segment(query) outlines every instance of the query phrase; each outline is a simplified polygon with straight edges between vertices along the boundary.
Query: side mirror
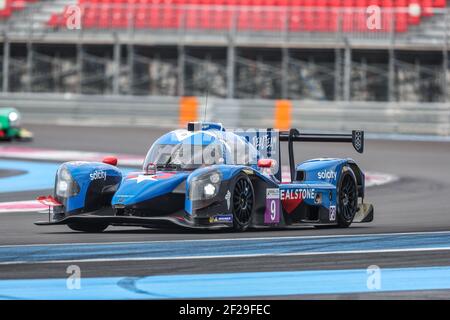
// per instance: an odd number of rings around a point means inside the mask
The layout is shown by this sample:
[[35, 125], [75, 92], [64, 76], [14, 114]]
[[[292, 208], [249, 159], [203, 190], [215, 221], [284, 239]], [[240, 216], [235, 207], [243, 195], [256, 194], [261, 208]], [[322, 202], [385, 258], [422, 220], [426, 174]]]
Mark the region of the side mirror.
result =
[[149, 163], [145, 169], [147, 175], [151, 175], [156, 174], [157, 169], [157, 165], [154, 163]]
[[258, 160], [257, 166], [260, 168], [271, 168], [274, 164], [274, 160], [272, 159], [262, 159]]
[[112, 156], [109, 156], [105, 157], [102, 161], [103, 163], [108, 164], [113, 166], [117, 166], [118, 160], [116, 157]]

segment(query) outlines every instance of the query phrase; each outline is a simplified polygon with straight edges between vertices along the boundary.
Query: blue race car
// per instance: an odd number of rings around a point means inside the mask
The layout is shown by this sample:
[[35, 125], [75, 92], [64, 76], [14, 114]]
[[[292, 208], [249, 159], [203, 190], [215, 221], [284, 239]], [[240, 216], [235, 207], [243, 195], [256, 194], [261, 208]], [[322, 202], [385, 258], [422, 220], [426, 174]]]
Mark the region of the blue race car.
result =
[[[299, 141], [322, 142], [349, 142], [361, 154], [364, 148], [364, 131], [354, 131], [350, 134], [304, 134], [295, 129], [280, 131], [272, 129], [252, 130], [225, 130], [220, 123], [188, 123], [187, 129], [175, 130], [160, 137], [151, 147], [144, 162], [142, 171], [123, 174], [117, 167], [117, 159], [113, 157], [105, 158], [103, 162], [67, 162], [61, 165], [56, 174], [54, 195], [37, 199], [49, 206], [49, 220], [36, 222], [37, 225], [66, 225], [73, 230], [89, 232], [101, 232], [109, 226], [139, 226], [153, 228], [177, 226], [208, 229], [230, 228], [236, 231], [243, 231], [249, 228], [276, 228], [301, 225], [348, 227], [353, 222], [371, 222], [373, 218], [373, 206], [364, 202], [365, 190], [365, 175], [353, 159], [320, 158], [295, 164], [294, 155], [294, 143]], [[283, 181], [281, 162], [281, 142], [288, 143], [289, 181]]]

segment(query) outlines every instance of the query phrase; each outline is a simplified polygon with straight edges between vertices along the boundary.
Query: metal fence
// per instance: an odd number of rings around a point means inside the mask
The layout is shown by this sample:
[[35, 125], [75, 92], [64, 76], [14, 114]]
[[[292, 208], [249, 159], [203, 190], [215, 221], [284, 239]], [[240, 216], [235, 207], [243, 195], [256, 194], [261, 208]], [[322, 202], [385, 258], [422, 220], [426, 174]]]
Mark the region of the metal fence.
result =
[[332, 50], [323, 49], [309, 50], [280, 48], [272, 50], [232, 47], [202, 48], [200, 56], [193, 47], [168, 47], [124, 45], [102, 45], [94, 47], [89, 45], [75, 44], [61, 48], [57, 46], [37, 43], [20, 44], [5, 42], [3, 46], [2, 81], [3, 92], [36, 92], [110, 95], [203, 96], [207, 94], [213, 97], [249, 99], [286, 99], [332, 101], [381, 101], [448, 102], [450, 89], [448, 80], [450, 69], [446, 52], [409, 52], [384, 50], [380, 52], [363, 51], [349, 48]]

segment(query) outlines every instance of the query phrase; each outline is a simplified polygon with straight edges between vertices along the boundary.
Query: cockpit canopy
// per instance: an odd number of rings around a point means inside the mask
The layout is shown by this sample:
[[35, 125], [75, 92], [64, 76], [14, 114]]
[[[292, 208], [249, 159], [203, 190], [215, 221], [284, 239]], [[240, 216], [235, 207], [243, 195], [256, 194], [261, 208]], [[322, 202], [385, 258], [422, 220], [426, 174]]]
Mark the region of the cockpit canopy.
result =
[[253, 166], [257, 163], [258, 152], [253, 145], [249, 143], [242, 137], [232, 132], [228, 132], [220, 130], [197, 131], [179, 130], [175, 130], [161, 137], [153, 144], [148, 153], [144, 162], [144, 171], [151, 165], [155, 165], [158, 169], [179, 170], [194, 170], [201, 167], [217, 164], [244, 165]]

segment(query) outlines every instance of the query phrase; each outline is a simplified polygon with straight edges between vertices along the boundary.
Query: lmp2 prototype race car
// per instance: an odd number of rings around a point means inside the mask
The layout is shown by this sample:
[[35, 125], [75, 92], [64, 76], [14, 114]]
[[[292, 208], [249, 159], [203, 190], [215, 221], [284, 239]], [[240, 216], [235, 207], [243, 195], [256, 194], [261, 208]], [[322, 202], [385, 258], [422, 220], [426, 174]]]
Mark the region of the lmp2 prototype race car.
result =
[[31, 132], [21, 127], [21, 116], [18, 110], [14, 108], [0, 108], [0, 141], [3, 140], [9, 141], [14, 139], [21, 140], [30, 140], [33, 136]]
[[[89, 232], [101, 232], [111, 225], [116, 226], [168, 227], [175, 226], [210, 229], [229, 228], [239, 231], [257, 227], [274, 228], [303, 225], [347, 227], [353, 222], [371, 222], [373, 218], [373, 205], [364, 203], [365, 187], [364, 173], [352, 159], [323, 158], [306, 161], [296, 165], [294, 158], [294, 142], [304, 141], [317, 142], [349, 142], [361, 154], [364, 148], [364, 131], [354, 131], [350, 134], [304, 134], [295, 129], [285, 132], [272, 129], [252, 130], [225, 130], [220, 123], [188, 123], [188, 128], [172, 131], [162, 136], [152, 145], [145, 159], [142, 171], [123, 174], [117, 167], [117, 158], [107, 157], [101, 162], [66, 162], [59, 167], [56, 174], [54, 195], [39, 197], [39, 201], [49, 206], [49, 220], [36, 222], [37, 225], [66, 225], [73, 230]], [[280, 142], [287, 142], [291, 181], [282, 181]]]

